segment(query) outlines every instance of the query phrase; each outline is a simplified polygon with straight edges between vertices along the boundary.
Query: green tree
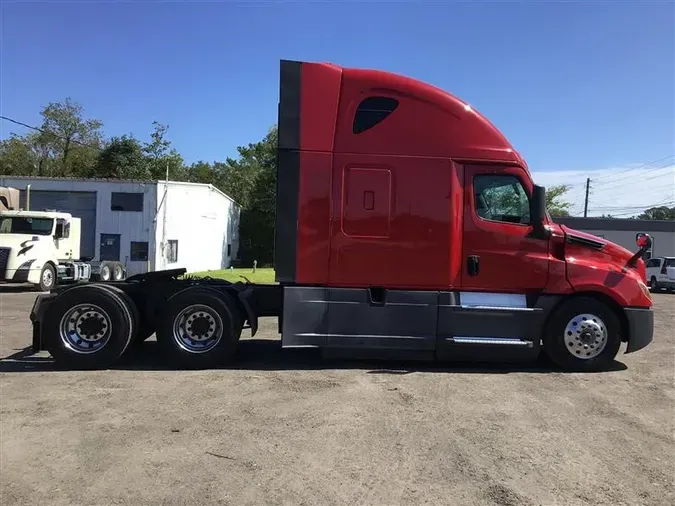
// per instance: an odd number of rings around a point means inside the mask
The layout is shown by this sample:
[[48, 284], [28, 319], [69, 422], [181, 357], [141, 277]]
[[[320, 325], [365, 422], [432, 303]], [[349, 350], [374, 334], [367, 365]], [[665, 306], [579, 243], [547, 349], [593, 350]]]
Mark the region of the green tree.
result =
[[193, 182], [205, 184], [211, 184], [218, 187], [222, 183], [216, 168], [216, 163], [212, 164], [201, 160], [190, 165], [187, 169], [187, 174], [190, 181]]
[[272, 127], [262, 141], [238, 148], [239, 158], [227, 160], [222, 173], [223, 181], [222, 190], [236, 200], [242, 207], [240, 222], [240, 234], [239, 257], [245, 265], [249, 265], [256, 259], [261, 266], [273, 263], [276, 194], [276, 169], [277, 127]]
[[38, 159], [36, 153], [32, 150], [30, 145], [25, 139], [14, 134], [8, 138], [0, 141], [0, 173], [7, 175], [36, 175], [38, 164]]
[[113, 137], [99, 153], [95, 170], [95, 175], [98, 177], [118, 179], [150, 179], [149, 163], [147, 158], [144, 153], [140, 142], [132, 136], [124, 135], [120, 137]]
[[182, 180], [186, 178], [186, 173], [183, 158], [175, 149], [171, 147], [171, 143], [166, 137], [167, 132], [169, 127], [154, 120], [152, 124], [154, 128], [151, 134], [151, 141], [144, 144], [143, 150], [149, 161], [149, 170], [151, 178], [161, 180], [165, 179], [168, 167], [169, 178], [173, 180]]
[[263, 140], [236, 148], [239, 155], [237, 159], [228, 158], [223, 169], [223, 185], [222, 190], [234, 199], [245, 209], [249, 208], [253, 203], [251, 199], [259, 176], [265, 172], [276, 172], [277, 126], [270, 129]]
[[644, 212], [640, 214], [635, 218], [646, 220], [675, 220], [675, 207], [660, 206], [658, 207], [653, 207], [644, 211]]
[[548, 211], [551, 216], [569, 216], [569, 210], [571, 205], [568, 201], [564, 200], [564, 196], [568, 191], [570, 187], [564, 184], [562, 185], [555, 185], [546, 189], [546, 204]]
[[42, 133], [41, 143], [49, 147], [53, 158], [57, 159], [59, 163], [54, 169], [59, 176], [80, 175], [87, 175], [95, 163], [98, 151], [101, 147], [102, 137], [101, 131], [102, 123], [94, 119], [84, 119], [82, 106], [68, 97], [62, 102], [49, 103], [41, 112], [43, 119], [41, 127]]

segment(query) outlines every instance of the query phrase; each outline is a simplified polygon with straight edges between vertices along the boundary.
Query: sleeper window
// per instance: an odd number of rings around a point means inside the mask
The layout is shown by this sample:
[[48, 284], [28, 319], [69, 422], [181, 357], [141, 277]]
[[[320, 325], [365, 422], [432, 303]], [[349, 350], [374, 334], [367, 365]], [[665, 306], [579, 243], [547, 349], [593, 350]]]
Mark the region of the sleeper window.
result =
[[476, 213], [479, 217], [486, 220], [517, 224], [530, 224], [530, 207], [529, 198], [518, 178], [508, 175], [483, 175], [474, 177], [474, 202]]
[[370, 97], [363, 100], [359, 105], [354, 117], [353, 126], [353, 133], [358, 134], [371, 128], [383, 121], [386, 118], [398, 107], [399, 103], [396, 99], [385, 97]]

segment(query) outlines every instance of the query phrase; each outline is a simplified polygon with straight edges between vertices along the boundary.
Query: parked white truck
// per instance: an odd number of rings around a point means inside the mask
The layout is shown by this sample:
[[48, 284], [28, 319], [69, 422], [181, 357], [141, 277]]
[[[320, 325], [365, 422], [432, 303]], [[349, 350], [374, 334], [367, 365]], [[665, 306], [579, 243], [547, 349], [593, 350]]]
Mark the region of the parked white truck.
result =
[[126, 273], [123, 265], [119, 262], [95, 262], [80, 257], [81, 220], [68, 213], [48, 211], [0, 210], [0, 280], [13, 283], [30, 283], [43, 291], [49, 291], [59, 284], [88, 280], [92, 278], [104, 281], [124, 279]]

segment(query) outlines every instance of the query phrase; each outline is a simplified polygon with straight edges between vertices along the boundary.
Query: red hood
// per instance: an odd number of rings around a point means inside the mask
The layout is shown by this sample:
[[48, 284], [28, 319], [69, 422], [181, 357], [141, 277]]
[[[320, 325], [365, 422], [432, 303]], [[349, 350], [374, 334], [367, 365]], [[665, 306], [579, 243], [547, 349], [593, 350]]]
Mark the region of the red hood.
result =
[[[565, 233], [567, 245], [575, 245], [585, 257], [595, 257], [600, 262], [606, 264], [611, 264], [616, 270], [621, 271], [628, 267], [628, 261], [633, 257], [634, 253], [623, 247], [600, 237], [562, 225], [561, 229]], [[646, 279], [646, 272], [643, 260], [638, 260], [634, 267], [642, 279]]]

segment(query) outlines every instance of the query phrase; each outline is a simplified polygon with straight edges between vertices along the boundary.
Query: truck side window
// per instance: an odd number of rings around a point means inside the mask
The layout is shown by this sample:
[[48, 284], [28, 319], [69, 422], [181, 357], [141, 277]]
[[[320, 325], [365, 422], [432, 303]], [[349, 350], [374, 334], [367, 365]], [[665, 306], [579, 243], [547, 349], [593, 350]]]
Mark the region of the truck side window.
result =
[[518, 224], [530, 224], [530, 210], [529, 197], [517, 177], [509, 175], [483, 175], [474, 177], [474, 202], [476, 213], [480, 218], [487, 220]]
[[353, 123], [353, 133], [358, 134], [373, 127], [384, 120], [387, 117], [398, 107], [399, 103], [396, 99], [385, 97], [368, 97], [361, 102], [356, 111]]
[[55, 237], [62, 239], [69, 238], [70, 224], [65, 220], [57, 219], [55, 231]]

